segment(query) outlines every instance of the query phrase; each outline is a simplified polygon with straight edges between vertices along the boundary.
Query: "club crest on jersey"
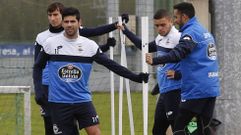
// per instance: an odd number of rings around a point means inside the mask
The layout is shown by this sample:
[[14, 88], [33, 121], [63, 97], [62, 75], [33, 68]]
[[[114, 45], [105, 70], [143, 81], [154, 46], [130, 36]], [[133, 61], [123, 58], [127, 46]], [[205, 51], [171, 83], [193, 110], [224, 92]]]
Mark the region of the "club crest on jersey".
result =
[[83, 50], [81, 45], [79, 46], [78, 47], [78, 51], [82, 52]]
[[217, 58], [217, 54], [215, 45], [212, 43], [210, 43], [207, 48], [207, 54], [209, 59], [212, 60], [216, 60]]
[[58, 70], [58, 74], [61, 80], [65, 81], [66, 82], [75, 82], [81, 79], [82, 75], [82, 72], [78, 67], [71, 64], [69, 64], [64, 66], [63, 66]]
[[58, 48], [55, 49], [55, 54], [59, 54], [59, 50], [63, 48], [64, 47], [60, 45], [56, 47]]

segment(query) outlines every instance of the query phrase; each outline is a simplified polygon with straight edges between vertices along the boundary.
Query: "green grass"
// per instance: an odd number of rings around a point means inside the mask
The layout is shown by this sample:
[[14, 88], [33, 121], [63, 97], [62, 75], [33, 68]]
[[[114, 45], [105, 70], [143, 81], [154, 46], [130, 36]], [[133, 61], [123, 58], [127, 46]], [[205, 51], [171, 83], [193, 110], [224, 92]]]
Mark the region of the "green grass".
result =
[[[103, 135], [111, 135], [111, 113], [110, 98], [110, 94], [108, 93], [104, 93], [96, 92], [94, 93], [93, 94], [93, 101], [100, 119], [100, 126], [102, 134]], [[142, 93], [140, 92], [133, 92], [131, 93], [132, 99], [132, 105], [134, 121], [135, 130], [135, 134], [138, 135], [143, 134], [143, 124], [142, 97]], [[31, 115], [32, 129], [32, 135], [44, 135], [43, 121], [40, 115], [39, 108], [39, 106], [35, 104], [34, 97], [32, 96], [31, 102], [32, 117]], [[6, 96], [0, 95], [0, 116], [4, 117], [3, 116], [3, 110], [6, 111], [10, 111], [7, 113], [14, 113], [15, 111], [14, 103], [15, 99], [13, 98], [16, 96], [8, 95]], [[128, 114], [128, 108], [127, 104], [126, 93], [124, 93], [123, 100], [123, 135], [130, 135], [130, 130]], [[1, 118], [0, 121], [0, 129], [1, 135], [17, 135], [13, 132], [15, 132], [16, 126], [15, 122], [11, 122], [7, 123], [6, 121], [1, 121]], [[156, 97], [150, 96], [149, 96], [148, 123], [148, 133], [151, 134], [151, 129], [152, 129], [154, 113], [156, 101]], [[116, 125], [115, 123], [116, 130], [116, 134], [118, 134], [118, 99], [119, 101], [118, 93], [115, 93], [115, 115]], [[81, 130], [81, 135], [87, 135], [84, 130], [82, 132]], [[7, 121], [14, 121], [15, 118], [11, 118]], [[9, 104], [14, 104], [12, 105], [4, 105], [5, 101]], [[5, 131], [7, 132], [2, 132]]]
[[[22, 106], [23, 106], [23, 95], [19, 94], [13, 94], [18, 96], [8, 95], [10, 94], [0, 95], [0, 131], [1, 135], [20, 135], [24, 133], [23, 126], [23, 116], [24, 112], [23, 111], [23, 107], [19, 107]], [[20, 126], [17, 126], [18, 125]], [[12, 130], [13, 129], [15, 130]]]

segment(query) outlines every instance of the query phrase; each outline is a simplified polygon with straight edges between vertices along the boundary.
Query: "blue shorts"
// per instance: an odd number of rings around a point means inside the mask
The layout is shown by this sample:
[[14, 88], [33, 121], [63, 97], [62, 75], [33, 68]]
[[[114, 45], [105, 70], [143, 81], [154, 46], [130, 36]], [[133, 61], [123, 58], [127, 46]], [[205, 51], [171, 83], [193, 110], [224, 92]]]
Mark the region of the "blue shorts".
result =
[[79, 128], [80, 130], [87, 127], [100, 124], [99, 123], [99, 119], [95, 109], [92, 103], [93, 102], [86, 102], [82, 103], [77, 103], [73, 104], [65, 103], [50, 103], [51, 109], [51, 114], [53, 123], [53, 127], [55, 134], [62, 135], [70, 135], [72, 134], [74, 125], [76, 125], [76, 121], [78, 122]]

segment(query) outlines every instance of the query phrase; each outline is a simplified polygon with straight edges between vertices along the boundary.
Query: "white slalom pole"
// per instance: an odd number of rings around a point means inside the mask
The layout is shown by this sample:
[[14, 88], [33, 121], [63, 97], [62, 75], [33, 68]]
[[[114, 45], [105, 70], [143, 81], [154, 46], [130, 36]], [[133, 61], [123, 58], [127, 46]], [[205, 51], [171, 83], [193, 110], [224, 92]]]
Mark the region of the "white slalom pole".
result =
[[[124, 86], [123, 81], [123, 77], [120, 76], [120, 80], [119, 93], [119, 135], [122, 135], [122, 123], [123, 113], [122, 115], [123, 111], [123, 84]], [[122, 34], [123, 34], [120, 30], [120, 34], [121, 50], [121, 65], [123, 65], [123, 59], [124, 55], [123, 54], [123, 50], [125, 50], [124, 46], [121, 44], [123, 44], [122, 41]], [[119, 19], [119, 16], [118, 19], [118, 23], [121, 24], [122, 24], [122, 20]]]
[[[142, 32], [142, 71], [145, 73], [149, 72], [148, 71], [148, 66], [146, 62], [145, 61], [145, 54], [148, 53], [148, 35], [149, 37], [148, 28], [149, 30], [148, 25], [148, 17], [142, 17], [141, 20], [142, 30], [141, 28]], [[143, 133], [144, 135], [148, 135], [148, 83], [144, 83], [143, 81]]]
[[[129, 115], [130, 129], [131, 135], [134, 135], [134, 122], [133, 117], [132, 104], [131, 99], [130, 88], [129, 79], [125, 79], [126, 89], [127, 95], [128, 111]], [[125, 67], [127, 67], [127, 61], [125, 47], [125, 35], [121, 32], [123, 31], [120, 31], [121, 47], [121, 64]], [[121, 23], [122, 23], [122, 21], [121, 17], [118, 17], [118, 22]]]
[[[134, 129], [134, 121], [133, 117], [132, 104], [130, 89], [130, 86], [129, 79], [125, 79], [126, 89], [127, 98], [128, 110], [129, 117], [130, 129], [131, 135], [134, 135], [135, 134]], [[122, 37], [121, 35], [122, 39], [122, 42], [124, 47], [123, 54], [123, 64], [126, 68], [127, 66], [127, 60], [126, 56], [125, 43], [126, 39], [125, 41], [126, 38], [124, 34], [123, 34], [121, 30], [122, 35], [121, 33]], [[121, 17], [120, 18], [121, 20]]]
[[122, 121], [123, 113], [122, 115], [123, 109], [123, 77], [120, 77], [120, 81], [119, 94], [119, 135], [122, 135]]
[[125, 79], [126, 87], [127, 96], [128, 110], [129, 115], [130, 129], [131, 135], [135, 135], [134, 128], [134, 122], [133, 117], [132, 104], [131, 97], [130, 88], [129, 79]]
[[[114, 74], [111, 70], [110, 75], [110, 79], [111, 95], [111, 135], [115, 135], [115, 110], [114, 103], [115, 105], [114, 94]], [[114, 60], [113, 59], [113, 48], [114, 47], [110, 46], [110, 59]], [[113, 21], [113, 18], [111, 17], [109, 17], [109, 23], [110, 25]], [[113, 37], [113, 32], [111, 32], [109, 33], [109, 37], [113, 38], [111, 37]]]

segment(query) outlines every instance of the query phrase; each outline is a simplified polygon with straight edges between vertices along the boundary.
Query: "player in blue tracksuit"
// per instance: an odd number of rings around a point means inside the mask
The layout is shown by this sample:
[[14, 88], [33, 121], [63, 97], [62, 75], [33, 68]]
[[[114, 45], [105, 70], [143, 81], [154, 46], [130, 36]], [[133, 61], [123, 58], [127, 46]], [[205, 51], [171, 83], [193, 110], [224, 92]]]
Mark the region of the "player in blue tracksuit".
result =
[[111, 60], [107, 56], [101, 52], [98, 45], [93, 41], [79, 35], [78, 30], [81, 24], [79, 11], [75, 8], [65, 8], [62, 15], [64, 32], [56, 36], [48, 38], [44, 43], [42, 51], [39, 54], [34, 65], [34, 69], [33, 74], [35, 91], [41, 91], [42, 79], [42, 71], [47, 63], [48, 61], [49, 77], [48, 83], [49, 87], [49, 91], [48, 102], [50, 103], [51, 115], [53, 122], [53, 126], [54, 134], [59, 135], [71, 135], [73, 129], [75, 125], [75, 121], [77, 119], [80, 129], [85, 128], [88, 135], [100, 135], [99, 122], [98, 116], [92, 103], [91, 94], [88, 85], [88, 83], [93, 61], [94, 61], [105, 66], [109, 69], [118, 74], [129, 79], [140, 83], [148, 81], [148, 74], [145, 73], [135, 74]]
[[[180, 63], [168, 63], [164, 64], [158, 65], [157, 70], [157, 79], [159, 87], [159, 91], [160, 95], [156, 106], [154, 122], [152, 133], [154, 135], [166, 135], [166, 130], [170, 125], [174, 128], [174, 121], [177, 114], [180, 101], [181, 76], [180, 71]], [[148, 48], [149, 46], [149, 52], [156, 52], [157, 56], [161, 56], [164, 55], [174, 48], [177, 45], [181, 35], [175, 27], [173, 26], [171, 14], [166, 10], [160, 9], [155, 13], [154, 17], [154, 24], [158, 33], [158, 34], [155, 40], [149, 43]], [[141, 44], [142, 41], [135, 35], [125, 27], [122, 27], [124, 34], [134, 43], [137, 48], [142, 49]]]
[[[52, 37], [61, 34], [64, 30], [62, 26], [61, 27], [62, 20], [62, 16], [61, 16], [64, 6], [63, 4], [58, 2], [54, 2], [48, 6], [47, 11], [49, 23], [49, 29], [46, 30], [38, 34], [36, 38], [35, 47], [35, 59], [36, 59], [41, 49], [44, 42], [50, 37]], [[47, 65], [43, 73], [42, 90], [38, 91], [35, 91], [35, 97], [36, 101], [41, 107], [41, 113], [43, 117], [45, 129], [45, 135], [53, 135], [53, 130], [50, 113], [50, 109], [47, 102], [48, 92], [48, 70]], [[101, 26], [96, 28], [86, 28], [80, 27], [79, 32], [80, 35], [87, 37], [95, 36], [107, 33], [116, 29], [116, 25], [114, 22], [113, 24]], [[101, 45], [100, 47], [103, 52], [107, 51], [108, 50], [110, 46], [114, 46], [115, 44], [115, 39], [113, 38], [108, 38], [107, 43], [106, 45]], [[76, 129], [72, 131], [76, 132]], [[72, 134], [76, 135], [75, 133]]]
[[167, 54], [163, 56], [154, 58], [149, 54], [146, 55], [146, 59], [147, 63], [154, 65], [180, 61], [182, 77], [181, 97], [182, 99], [180, 106], [180, 110], [176, 119], [174, 129], [174, 135], [185, 135], [185, 128], [191, 119], [195, 116], [198, 120], [198, 135], [208, 135], [210, 131], [209, 130], [208, 126], [211, 120], [215, 104], [216, 97], [220, 95], [219, 85], [218, 65], [216, 47], [215, 42], [213, 37], [204, 27], [200, 25], [195, 16], [195, 10], [192, 4], [184, 2], [178, 4], [174, 6], [174, 19], [175, 23], [179, 25], [182, 33], [179, 43], [174, 49]]

